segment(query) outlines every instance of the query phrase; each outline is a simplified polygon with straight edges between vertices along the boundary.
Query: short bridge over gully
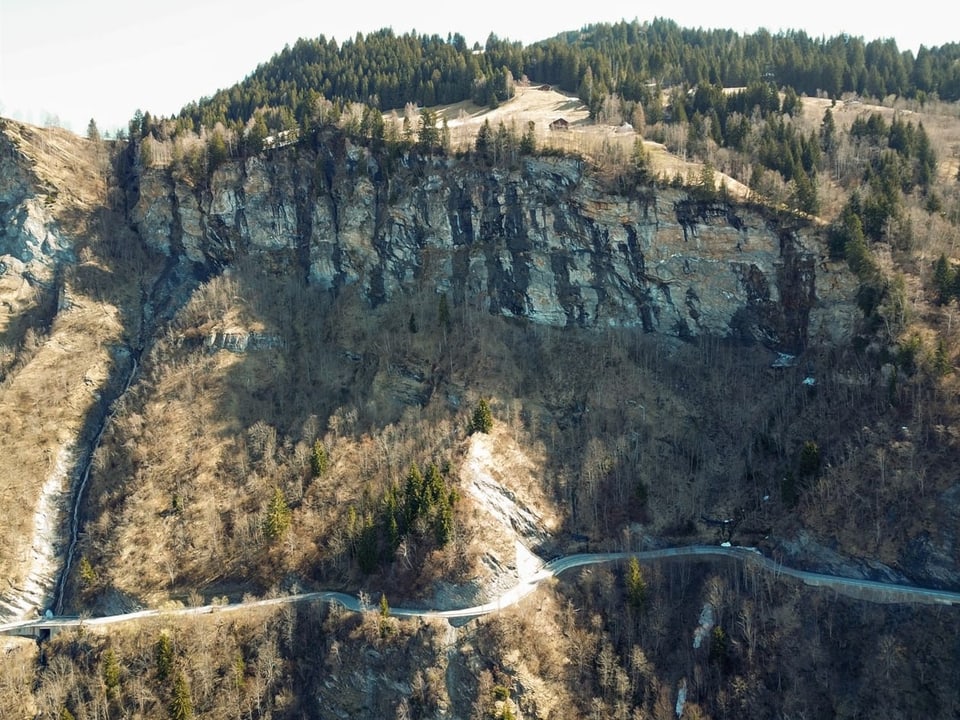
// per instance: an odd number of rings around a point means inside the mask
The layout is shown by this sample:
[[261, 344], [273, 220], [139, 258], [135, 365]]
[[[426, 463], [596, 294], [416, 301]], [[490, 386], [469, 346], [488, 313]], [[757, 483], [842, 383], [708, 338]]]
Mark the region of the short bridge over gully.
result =
[[77, 616], [50, 616], [31, 621], [24, 621], [0, 625], [0, 634], [17, 637], [31, 638], [41, 641], [47, 640], [61, 631], [73, 627], [79, 627], [84, 624], [84, 620]]

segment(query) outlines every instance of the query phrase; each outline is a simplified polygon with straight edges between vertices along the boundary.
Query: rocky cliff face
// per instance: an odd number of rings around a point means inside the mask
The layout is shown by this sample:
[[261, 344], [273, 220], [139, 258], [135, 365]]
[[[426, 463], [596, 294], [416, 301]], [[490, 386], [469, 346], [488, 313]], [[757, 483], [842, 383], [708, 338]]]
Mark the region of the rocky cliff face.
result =
[[45, 186], [34, 174], [29, 166], [29, 160], [11, 139], [0, 132], [0, 255], [4, 263], [41, 281], [48, 280], [57, 259], [69, 253], [69, 246], [57, 229], [48, 207], [51, 198], [56, 196], [56, 190]]
[[491, 312], [553, 325], [633, 326], [686, 338], [709, 334], [762, 343], [793, 353], [812, 341], [833, 342], [847, 335], [854, 315], [852, 282], [843, 269], [826, 264], [813, 228], [785, 228], [751, 207], [693, 199], [682, 190], [648, 188], [630, 195], [612, 193], [576, 159], [526, 158], [517, 169], [485, 169], [465, 160], [407, 157], [393, 161], [337, 139], [311, 148], [291, 148], [217, 169], [208, 187], [196, 188], [176, 181], [164, 170], [144, 171], [133, 217], [146, 241], [166, 254], [179, 254], [204, 265], [223, 266], [242, 253], [258, 253], [274, 261], [290, 263], [313, 283], [333, 289], [357, 285], [371, 304], [382, 303], [415, 284], [449, 293], [454, 301], [480, 304]]
[[[27, 314], [36, 311], [46, 293], [53, 288], [57, 266], [60, 261], [72, 258], [71, 243], [60, 230], [50, 208], [57, 195], [56, 190], [43, 182], [31, 169], [30, 160], [22, 151], [15, 140], [0, 131], [0, 297], [0, 345], [16, 346], [24, 329], [20, 320]], [[0, 351], [0, 369], [3, 364], [3, 355]], [[49, 315], [49, 310], [44, 308], [42, 315]]]

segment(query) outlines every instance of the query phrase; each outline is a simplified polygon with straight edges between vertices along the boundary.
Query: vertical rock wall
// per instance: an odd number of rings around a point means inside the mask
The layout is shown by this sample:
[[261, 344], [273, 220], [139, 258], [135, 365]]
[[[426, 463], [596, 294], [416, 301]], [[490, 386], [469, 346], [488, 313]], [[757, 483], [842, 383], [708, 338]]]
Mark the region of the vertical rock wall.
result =
[[484, 168], [471, 161], [443, 158], [381, 157], [338, 138], [315, 146], [290, 148], [217, 169], [208, 188], [191, 188], [174, 182], [164, 171], [149, 171], [143, 179], [135, 217], [147, 242], [169, 253], [183, 253], [193, 261], [224, 265], [241, 253], [266, 253], [325, 289], [359, 286], [371, 304], [380, 304], [415, 284], [449, 292], [455, 302], [478, 303], [493, 313], [558, 326], [633, 326], [686, 338], [708, 334], [761, 343], [795, 353], [812, 340], [834, 342], [848, 335], [853, 318], [853, 282], [843, 267], [828, 264], [813, 227], [786, 228], [758, 209], [726, 202], [695, 200], [682, 190], [641, 188], [631, 195], [612, 193], [576, 159], [530, 158], [514, 169]]

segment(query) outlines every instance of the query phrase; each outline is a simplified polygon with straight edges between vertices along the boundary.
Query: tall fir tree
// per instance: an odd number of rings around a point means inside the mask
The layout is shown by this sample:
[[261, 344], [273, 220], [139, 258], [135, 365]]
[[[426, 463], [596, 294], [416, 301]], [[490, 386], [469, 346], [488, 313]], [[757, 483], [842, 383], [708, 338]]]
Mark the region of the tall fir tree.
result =
[[179, 672], [176, 677], [173, 688], [169, 708], [169, 716], [171, 720], [192, 720], [193, 716], [193, 710], [191, 693], [185, 676], [183, 672]]
[[162, 632], [157, 641], [155, 647], [155, 655], [157, 675], [158, 679], [162, 682], [167, 680], [171, 675], [173, 668], [173, 658], [174, 660], [172, 640], [167, 632]]
[[274, 540], [281, 538], [289, 528], [291, 521], [291, 512], [282, 491], [276, 487], [269, 505], [264, 523], [264, 533], [269, 539]]
[[469, 433], [480, 433], [489, 434], [493, 426], [493, 418], [487, 399], [481, 398], [472, 416], [469, 428]]

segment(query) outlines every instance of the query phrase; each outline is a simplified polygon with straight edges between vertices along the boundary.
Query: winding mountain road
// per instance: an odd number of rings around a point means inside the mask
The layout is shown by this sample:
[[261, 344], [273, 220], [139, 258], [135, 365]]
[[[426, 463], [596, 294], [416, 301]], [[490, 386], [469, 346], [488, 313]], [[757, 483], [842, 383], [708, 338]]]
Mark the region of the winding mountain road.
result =
[[[451, 610], [438, 610], [419, 608], [390, 608], [390, 614], [397, 617], [441, 618], [448, 619], [479, 617], [513, 605], [537, 589], [540, 583], [577, 567], [628, 560], [635, 557], [642, 563], [668, 559], [698, 558], [705, 559], [731, 558], [764, 572], [796, 579], [809, 586], [828, 589], [869, 602], [892, 603], [960, 605], [960, 593], [905, 585], [827, 575], [786, 567], [751, 548], [712, 546], [686, 546], [639, 552], [580, 554], [561, 557], [544, 564], [539, 569], [493, 601], [477, 606]], [[0, 635], [38, 636], [44, 631], [57, 631], [80, 626], [91, 629], [149, 618], [186, 616], [230, 612], [300, 602], [320, 602], [340, 605], [353, 613], [379, 609], [377, 604], [365, 604], [359, 597], [338, 592], [327, 591], [296, 594], [261, 600], [225, 605], [212, 605], [172, 610], [146, 610], [125, 614], [93, 618], [54, 617], [0, 624]]]

